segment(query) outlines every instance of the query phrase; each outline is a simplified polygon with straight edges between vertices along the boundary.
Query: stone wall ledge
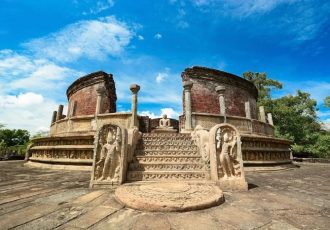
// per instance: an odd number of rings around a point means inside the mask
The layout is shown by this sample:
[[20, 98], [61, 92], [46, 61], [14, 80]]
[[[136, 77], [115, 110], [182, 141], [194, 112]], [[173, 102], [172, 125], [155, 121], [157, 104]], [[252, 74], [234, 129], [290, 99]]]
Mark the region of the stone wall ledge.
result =
[[243, 133], [241, 135], [243, 141], [261, 141], [277, 143], [281, 143], [292, 144], [292, 141], [280, 138], [266, 136], [256, 135], [251, 134], [247, 135]]
[[290, 152], [290, 149], [286, 148], [275, 148], [259, 147], [242, 147], [242, 150], [245, 151], [256, 151], [271, 152]]
[[284, 160], [274, 161], [268, 160], [270, 161], [243, 161], [244, 165], [244, 166], [251, 165], [265, 165], [280, 164], [288, 164], [293, 162], [290, 160]]
[[88, 165], [92, 165], [93, 161], [92, 159], [76, 159], [58, 158], [40, 158], [31, 157], [30, 156], [29, 161], [37, 162], [50, 163], [52, 163], [71, 164], [79, 164]]
[[330, 159], [324, 158], [299, 158], [295, 157], [294, 156], [293, 161], [298, 162], [314, 163], [330, 163]]
[[30, 149], [33, 150], [51, 150], [55, 149], [66, 150], [64, 149], [73, 150], [89, 150], [94, 148], [94, 146], [92, 145], [57, 145], [55, 146], [35, 146]]
[[57, 136], [45, 137], [41, 137], [35, 138], [34, 137], [33, 142], [44, 142], [49, 141], [66, 140], [77, 140], [86, 139], [90, 139], [94, 138], [94, 135], [89, 134], [85, 135], [87, 134], [83, 135], [79, 135], [65, 136]]

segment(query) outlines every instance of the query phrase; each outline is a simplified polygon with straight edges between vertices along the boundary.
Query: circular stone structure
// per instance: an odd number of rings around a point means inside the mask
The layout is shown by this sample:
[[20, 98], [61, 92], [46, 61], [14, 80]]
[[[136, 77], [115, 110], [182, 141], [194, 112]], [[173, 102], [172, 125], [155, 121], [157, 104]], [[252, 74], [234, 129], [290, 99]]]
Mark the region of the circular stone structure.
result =
[[180, 181], [181, 182], [166, 182], [144, 183], [134, 182], [136, 183], [126, 184], [122, 185], [116, 189], [115, 196], [118, 201], [126, 206], [134, 209], [155, 212], [189, 211], [202, 209], [211, 207], [222, 204], [225, 200], [222, 192], [216, 185], [209, 183], [192, 183]]

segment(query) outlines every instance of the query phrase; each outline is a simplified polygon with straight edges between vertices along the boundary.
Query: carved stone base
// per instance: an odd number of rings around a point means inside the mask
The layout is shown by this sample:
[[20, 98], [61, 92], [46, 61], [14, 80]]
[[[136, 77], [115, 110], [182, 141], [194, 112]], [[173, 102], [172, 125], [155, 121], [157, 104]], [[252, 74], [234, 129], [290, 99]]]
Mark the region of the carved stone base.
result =
[[191, 183], [180, 181], [182, 182], [166, 182], [148, 183], [138, 182], [122, 185], [116, 189], [115, 194], [116, 199], [127, 207], [140, 210], [161, 212], [182, 211], [189, 211], [207, 208], [218, 205], [224, 202], [224, 197], [222, 192], [216, 185], [209, 183]]
[[177, 130], [173, 128], [155, 128], [157, 129], [153, 129], [152, 132], [153, 133], [177, 133]]
[[240, 178], [234, 179], [236, 178], [231, 178], [229, 179], [224, 179], [217, 182], [217, 184], [222, 190], [226, 191], [230, 190], [239, 191], [247, 191], [248, 189], [248, 184], [244, 179]]

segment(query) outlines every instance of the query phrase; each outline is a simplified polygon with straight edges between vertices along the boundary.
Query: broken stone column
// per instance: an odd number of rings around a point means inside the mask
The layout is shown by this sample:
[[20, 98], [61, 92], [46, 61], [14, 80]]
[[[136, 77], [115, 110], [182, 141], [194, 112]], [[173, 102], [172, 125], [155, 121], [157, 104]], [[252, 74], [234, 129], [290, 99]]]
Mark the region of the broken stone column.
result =
[[96, 116], [101, 113], [101, 108], [103, 97], [105, 93], [105, 88], [103, 86], [99, 86], [101, 87], [98, 87], [96, 91], [97, 93], [97, 98], [96, 107], [95, 114]]
[[265, 122], [266, 122], [266, 117], [265, 113], [264, 106], [260, 106], [259, 109], [260, 121]]
[[191, 89], [193, 85], [194, 84], [190, 81], [185, 81], [183, 84], [184, 91], [185, 105], [185, 130], [191, 130], [192, 128], [192, 119], [191, 102]]
[[267, 113], [267, 119], [269, 124], [272, 125], [273, 125], [273, 121], [272, 114], [271, 113]]
[[245, 104], [245, 110], [246, 118], [251, 119], [251, 114], [250, 101], [246, 101]]
[[69, 115], [68, 114], [69, 118], [70, 118], [74, 116], [75, 116], [75, 112], [77, 104], [77, 101], [72, 101], [70, 106]]
[[52, 119], [51, 122], [51, 126], [55, 121], [56, 123], [57, 111], [53, 111]]
[[129, 126], [134, 127], [138, 127], [137, 109], [137, 94], [140, 89], [140, 86], [136, 84], [132, 84], [130, 87], [130, 89], [132, 93], [132, 99], [131, 112], [132, 112], [131, 125]]
[[224, 94], [225, 92], [225, 87], [223, 86], [217, 86], [215, 89], [216, 91], [219, 95], [219, 101], [220, 111], [220, 115], [224, 116], [224, 122], [226, 122], [226, 115], [225, 98]]
[[63, 110], [64, 106], [63, 105], [59, 105], [56, 117], [56, 121], [60, 120], [61, 118], [62, 120], [63, 114]]

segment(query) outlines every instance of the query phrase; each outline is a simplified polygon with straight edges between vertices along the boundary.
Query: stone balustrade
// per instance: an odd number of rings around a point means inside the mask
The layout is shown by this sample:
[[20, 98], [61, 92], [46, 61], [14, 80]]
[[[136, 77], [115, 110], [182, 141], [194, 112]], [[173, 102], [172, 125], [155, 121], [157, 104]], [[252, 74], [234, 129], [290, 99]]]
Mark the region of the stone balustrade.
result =
[[[226, 116], [226, 122], [233, 125], [242, 133], [249, 134], [253, 134], [269, 136], [274, 136], [274, 126], [270, 124], [253, 119], [242, 117], [230, 116]], [[205, 128], [209, 129], [215, 125], [224, 122], [224, 116], [216, 114], [196, 113], [192, 113], [192, 121], [193, 127], [200, 125]]]

